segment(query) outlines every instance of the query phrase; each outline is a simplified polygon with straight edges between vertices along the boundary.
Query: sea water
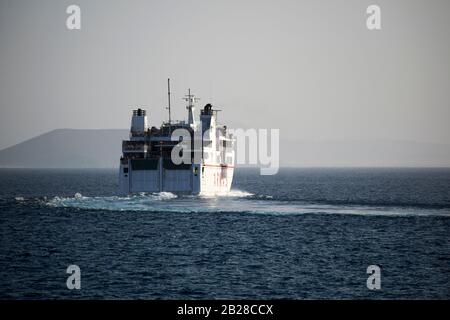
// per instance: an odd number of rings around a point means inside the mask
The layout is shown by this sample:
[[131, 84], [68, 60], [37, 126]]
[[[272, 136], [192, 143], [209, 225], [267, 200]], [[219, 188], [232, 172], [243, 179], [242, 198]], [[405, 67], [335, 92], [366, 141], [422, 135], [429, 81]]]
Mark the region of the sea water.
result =
[[[258, 170], [242, 169], [236, 171], [231, 193], [216, 197], [184, 196], [170, 193], [138, 194], [126, 197], [117, 196], [117, 170], [60, 170], [0, 169], [0, 298], [43, 299], [47, 298], [144, 299], [215, 299], [226, 298], [249, 299], [302, 299], [306, 298], [359, 299], [450, 298], [450, 169], [311, 169], [282, 169], [276, 176], [260, 176]], [[74, 264], [81, 269], [81, 290], [69, 290], [66, 285], [67, 267]], [[369, 290], [366, 285], [368, 265], [378, 265], [381, 269], [381, 290]]]

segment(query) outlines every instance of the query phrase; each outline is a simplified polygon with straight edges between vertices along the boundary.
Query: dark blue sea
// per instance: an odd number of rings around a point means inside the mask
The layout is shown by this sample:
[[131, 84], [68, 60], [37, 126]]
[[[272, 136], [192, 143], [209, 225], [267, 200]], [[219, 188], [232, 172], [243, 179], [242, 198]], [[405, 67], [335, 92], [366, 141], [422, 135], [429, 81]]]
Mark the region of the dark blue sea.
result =
[[[25, 299], [86, 299], [223, 299], [450, 299], [450, 169], [282, 169], [276, 176], [260, 176], [259, 171], [252, 169], [237, 170], [231, 194], [217, 198], [177, 195], [166, 193], [117, 197], [117, 170], [33, 170], [0, 169], [0, 298]], [[66, 268], [73, 263], [81, 268], [81, 290], [69, 290], [66, 286]], [[368, 265], [378, 265], [381, 269], [381, 290], [369, 290], [366, 285]]]

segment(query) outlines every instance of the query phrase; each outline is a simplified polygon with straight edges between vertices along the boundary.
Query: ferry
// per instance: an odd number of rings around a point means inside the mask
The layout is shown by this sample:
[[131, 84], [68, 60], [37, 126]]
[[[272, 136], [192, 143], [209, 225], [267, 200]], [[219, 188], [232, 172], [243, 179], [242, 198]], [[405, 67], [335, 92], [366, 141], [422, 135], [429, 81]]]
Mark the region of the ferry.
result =
[[[177, 194], [214, 195], [230, 192], [234, 171], [235, 152], [234, 147], [235, 139], [226, 126], [218, 123], [217, 118], [218, 111], [209, 103], [201, 109], [197, 122], [195, 114], [195, 105], [198, 100], [192, 93], [190, 89], [185, 97], [187, 113], [187, 121], [172, 121], [170, 101], [170, 80], [168, 80], [168, 101], [169, 119], [158, 128], [154, 126], [150, 127], [146, 110], [139, 108], [133, 109], [129, 139], [122, 141], [122, 155], [120, 159], [119, 184], [119, 194], [124, 195], [139, 193], [152, 193], [169, 192]], [[182, 155], [183, 162], [173, 158], [177, 152]], [[179, 129], [188, 135], [178, 136]], [[180, 153], [180, 146], [183, 142], [188, 148], [182, 148]]]

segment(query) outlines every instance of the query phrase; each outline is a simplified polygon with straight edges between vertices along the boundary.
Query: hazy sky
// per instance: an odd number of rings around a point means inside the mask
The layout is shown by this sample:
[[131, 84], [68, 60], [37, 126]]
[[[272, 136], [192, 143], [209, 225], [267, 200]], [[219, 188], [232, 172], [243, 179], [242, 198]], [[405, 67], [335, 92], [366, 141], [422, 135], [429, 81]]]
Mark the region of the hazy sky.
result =
[[[201, 99], [201, 106], [210, 101], [221, 107], [220, 119], [227, 124], [251, 127], [280, 128], [282, 137], [303, 140], [351, 140], [384, 139], [442, 143], [450, 143], [450, 1], [308, 0], [255, 0], [99, 1], [42, 1], [0, 0], [0, 149], [56, 128], [128, 128], [131, 109], [141, 105], [147, 108], [151, 123], [157, 126], [166, 117], [166, 78], [172, 78], [173, 112], [176, 119], [187, 117], [182, 98], [189, 86]], [[366, 7], [374, 3], [381, 7], [382, 31], [369, 31], [366, 27]], [[66, 7], [74, 3], [81, 7], [82, 30], [69, 31], [66, 27]]]

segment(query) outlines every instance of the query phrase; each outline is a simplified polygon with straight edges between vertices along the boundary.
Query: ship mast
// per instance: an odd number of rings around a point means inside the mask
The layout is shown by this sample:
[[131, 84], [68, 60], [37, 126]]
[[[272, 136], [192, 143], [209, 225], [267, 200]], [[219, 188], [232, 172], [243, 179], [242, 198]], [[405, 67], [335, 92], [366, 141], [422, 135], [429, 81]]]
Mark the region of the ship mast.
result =
[[191, 94], [191, 90], [189, 88], [188, 91], [188, 95], [186, 95], [184, 99], [188, 104], [186, 107], [187, 110], [188, 108], [188, 124], [192, 126], [193, 127], [195, 126], [194, 111], [195, 109], [193, 104], [199, 100], [199, 98], [195, 98], [193, 94]]
[[169, 115], [169, 126], [171, 123], [171, 108], [170, 91], [170, 78], [168, 78], [168, 107], [167, 107]]

